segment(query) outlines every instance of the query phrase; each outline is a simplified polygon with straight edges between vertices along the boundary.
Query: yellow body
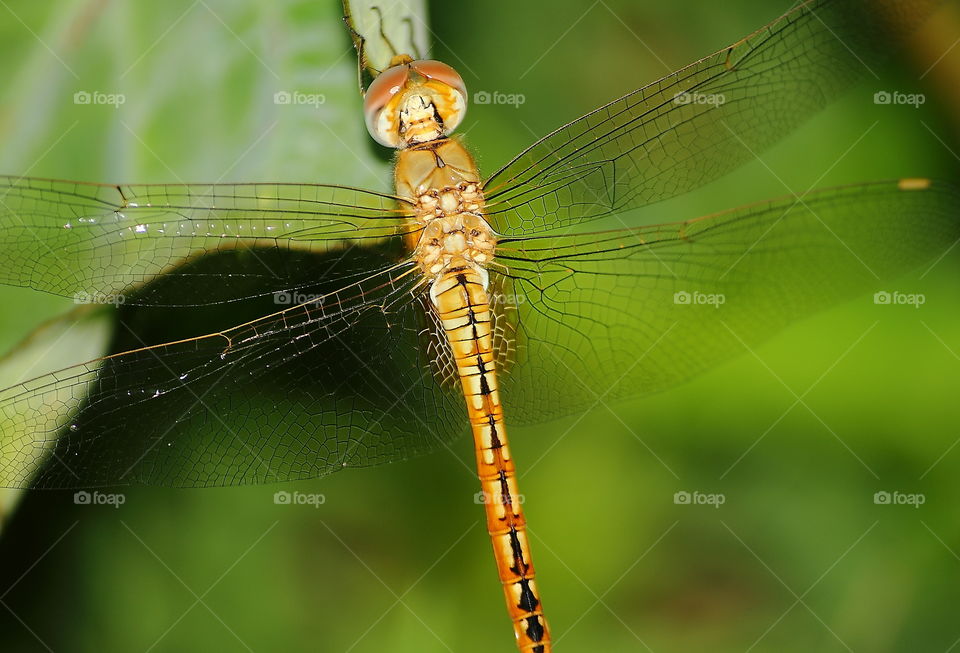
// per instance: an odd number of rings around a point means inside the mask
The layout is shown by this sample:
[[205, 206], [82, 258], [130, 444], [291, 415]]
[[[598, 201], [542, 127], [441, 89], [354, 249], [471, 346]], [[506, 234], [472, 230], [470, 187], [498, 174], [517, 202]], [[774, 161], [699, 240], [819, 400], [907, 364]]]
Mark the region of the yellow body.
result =
[[514, 466], [506, 436], [493, 347], [492, 308], [485, 265], [492, 260], [496, 238], [483, 216], [483, 202], [478, 174], [472, 157], [458, 141], [444, 138], [399, 151], [395, 174], [397, 194], [416, 203], [418, 229], [409, 244], [430, 288], [431, 306], [442, 325], [463, 391], [472, 430], [485, 510], [498, 570], [519, 647], [524, 653], [546, 653], [551, 651], [550, 638], [534, 576], [534, 572]]

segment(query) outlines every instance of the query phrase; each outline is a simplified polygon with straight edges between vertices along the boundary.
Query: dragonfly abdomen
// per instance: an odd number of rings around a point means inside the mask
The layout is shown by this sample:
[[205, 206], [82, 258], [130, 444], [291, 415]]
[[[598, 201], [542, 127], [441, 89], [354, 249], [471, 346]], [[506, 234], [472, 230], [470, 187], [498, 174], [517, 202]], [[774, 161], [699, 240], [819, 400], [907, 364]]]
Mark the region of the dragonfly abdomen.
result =
[[474, 440], [478, 473], [482, 489], [480, 496], [486, 512], [487, 528], [492, 540], [497, 567], [520, 650], [535, 653], [551, 651], [549, 633], [543, 613], [528, 541], [525, 518], [505, 429], [503, 411], [498, 388], [492, 340], [492, 315], [485, 275], [468, 265], [446, 271], [432, 284], [431, 295], [453, 357], [464, 394]]

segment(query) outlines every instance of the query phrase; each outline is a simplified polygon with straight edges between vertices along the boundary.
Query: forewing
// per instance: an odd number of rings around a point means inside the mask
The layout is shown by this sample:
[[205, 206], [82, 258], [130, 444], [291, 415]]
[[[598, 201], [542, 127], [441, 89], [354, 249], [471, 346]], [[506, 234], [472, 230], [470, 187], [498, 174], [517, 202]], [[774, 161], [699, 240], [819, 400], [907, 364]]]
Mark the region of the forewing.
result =
[[683, 194], [733, 170], [785, 135], [837, 97], [839, 93], [867, 74], [896, 48], [898, 40], [932, 12], [941, 0], [811, 0], [733, 45], [593, 111], [540, 139], [484, 182], [488, 213], [499, 234], [524, 236], [536, 231], [568, 226]]
[[[29, 287], [91, 303], [152, 303], [152, 295], [135, 292], [160, 275], [176, 275], [183, 264], [205, 254], [234, 250], [252, 251], [246, 277], [273, 278], [273, 288], [283, 290], [287, 281], [283, 274], [259, 262], [255, 253], [268, 248], [323, 253], [376, 243], [404, 232], [408, 206], [391, 196], [341, 186], [277, 183], [162, 185], [105, 185], [22, 177], [0, 177], [0, 279], [0, 283]], [[203, 304], [207, 301], [202, 291], [192, 292], [186, 283], [176, 303], [182, 305]]]

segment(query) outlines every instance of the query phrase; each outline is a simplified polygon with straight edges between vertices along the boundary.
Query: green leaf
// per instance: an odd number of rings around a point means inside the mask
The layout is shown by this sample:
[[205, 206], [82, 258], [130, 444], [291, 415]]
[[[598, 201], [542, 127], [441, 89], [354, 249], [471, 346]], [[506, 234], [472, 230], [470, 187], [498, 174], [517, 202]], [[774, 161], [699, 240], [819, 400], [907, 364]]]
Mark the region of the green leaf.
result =
[[[43, 325], [0, 360], [0, 387], [6, 388], [26, 382], [35, 377], [78, 363], [99, 357], [106, 351], [112, 331], [112, 313], [104, 307], [83, 306]], [[57, 400], [48, 403], [49, 416], [65, 426], [79, 407], [80, 399], [65, 393]], [[15, 490], [0, 489], [0, 525], [15, 506], [21, 493]], [[26, 433], [1, 431], [0, 436], [0, 466], [9, 464], [10, 451], [1, 443], [14, 442], [30, 435]], [[22, 476], [27, 477], [35, 473], [36, 469], [22, 469]], [[37, 445], [50, 449], [50, 443]], [[39, 462], [41, 458], [35, 458], [33, 462]]]
[[416, 58], [425, 58], [428, 51], [428, 44], [425, 1], [419, 0], [408, 2], [390, 2], [363, 0], [344, 0], [344, 9], [347, 23], [353, 34], [355, 43], [361, 54], [361, 60], [374, 76], [389, 66], [391, 59], [397, 55], [406, 54]]

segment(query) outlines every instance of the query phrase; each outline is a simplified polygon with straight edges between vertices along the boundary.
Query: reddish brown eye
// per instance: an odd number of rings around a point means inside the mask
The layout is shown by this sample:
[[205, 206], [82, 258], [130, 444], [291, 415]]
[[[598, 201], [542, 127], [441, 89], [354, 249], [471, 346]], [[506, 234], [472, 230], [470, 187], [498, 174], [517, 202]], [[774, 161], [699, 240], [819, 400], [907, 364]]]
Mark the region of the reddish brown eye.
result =
[[431, 91], [431, 99], [443, 126], [443, 134], [448, 135], [459, 125], [466, 113], [467, 99], [467, 91], [462, 78], [453, 68], [446, 64], [435, 60], [418, 60], [410, 63], [410, 67], [417, 73], [426, 79], [424, 86]]
[[462, 78], [453, 68], [442, 62], [435, 60], [418, 60], [409, 64], [413, 69], [425, 77], [439, 81], [451, 87], [466, 98], [466, 88]]
[[388, 147], [396, 147], [399, 139], [396, 127], [397, 117], [392, 115], [385, 115], [384, 110], [392, 98], [403, 89], [409, 76], [409, 67], [404, 64], [386, 70], [376, 77], [367, 90], [364, 99], [364, 114], [367, 127], [372, 137], [380, 143]]

